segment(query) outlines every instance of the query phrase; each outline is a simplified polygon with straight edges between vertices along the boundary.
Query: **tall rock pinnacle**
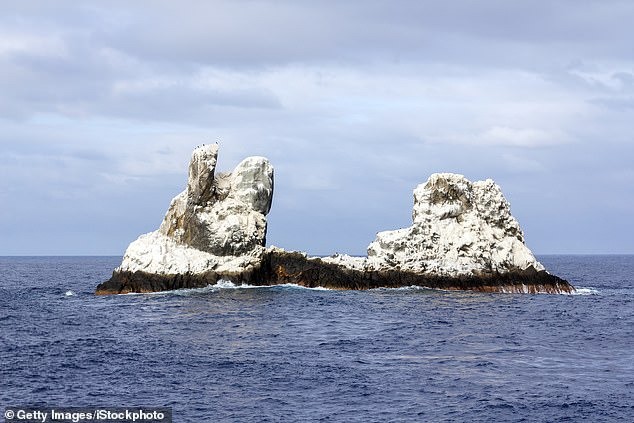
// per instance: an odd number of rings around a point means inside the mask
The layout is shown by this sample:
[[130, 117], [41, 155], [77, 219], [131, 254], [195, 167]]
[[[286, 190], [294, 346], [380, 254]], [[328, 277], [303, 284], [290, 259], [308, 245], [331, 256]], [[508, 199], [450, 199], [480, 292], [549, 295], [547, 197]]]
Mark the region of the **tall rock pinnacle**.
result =
[[273, 168], [267, 159], [262, 157], [250, 157], [245, 159], [230, 173], [216, 173], [218, 144], [200, 146], [193, 151], [189, 166], [187, 188], [173, 199], [158, 231], [143, 235], [128, 247], [119, 270], [150, 272], [160, 274], [176, 274], [186, 272], [199, 272], [221, 268], [229, 271], [236, 270], [244, 264], [255, 263], [264, 251], [267, 227], [266, 216], [270, 209], [273, 195]]

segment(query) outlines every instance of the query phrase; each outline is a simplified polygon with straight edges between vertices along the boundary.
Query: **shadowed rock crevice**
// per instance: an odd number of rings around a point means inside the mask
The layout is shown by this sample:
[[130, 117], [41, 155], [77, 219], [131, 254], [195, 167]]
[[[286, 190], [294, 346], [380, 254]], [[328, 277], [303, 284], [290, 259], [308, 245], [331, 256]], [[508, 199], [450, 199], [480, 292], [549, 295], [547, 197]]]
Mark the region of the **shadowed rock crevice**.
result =
[[337, 289], [366, 289], [415, 285], [441, 289], [491, 292], [554, 293], [571, 292], [575, 289], [564, 280], [548, 273], [525, 245], [522, 231], [499, 187], [491, 180], [472, 182], [460, 175], [446, 173], [435, 174], [414, 190], [412, 226], [397, 230], [380, 232], [369, 246], [367, 258], [342, 255], [318, 258], [273, 247], [265, 248], [267, 224], [266, 217], [271, 207], [274, 183], [273, 168], [267, 159], [262, 157], [247, 157], [231, 173], [215, 174], [218, 146], [214, 144], [197, 148], [192, 154], [186, 190], [174, 197], [159, 230], [141, 236], [128, 247], [121, 264], [110, 279], [97, 287], [97, 294], [144, 292], [203, 287], [223, 279], [239, 284], [268, 285], [291, 283], [304, 286]]

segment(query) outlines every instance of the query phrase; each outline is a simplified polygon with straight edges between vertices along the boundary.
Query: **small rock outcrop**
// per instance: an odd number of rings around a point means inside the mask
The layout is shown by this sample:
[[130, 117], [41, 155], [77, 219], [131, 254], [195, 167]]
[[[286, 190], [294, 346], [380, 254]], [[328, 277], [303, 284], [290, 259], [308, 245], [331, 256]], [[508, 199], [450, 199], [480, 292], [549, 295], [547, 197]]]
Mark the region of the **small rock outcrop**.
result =
[[221, 279], [255, 285], [291, 283], [309, 287], [324, 287], [336, 289], [363, 289], [417, 285], [433, 288], [490, 292], [563, 293], [575, 290], [568, 282], [547, 272], [526, 246], [521, 229], [499, 187], [491, 180], [471, 182], [461, 175], [446, 173], [435, 174], [414, 190], [413, 225], [407, 228], [378, 233], [375, 240], [369, 245], [367, 258], [341, 255], [319, 258], [274, 247], [265, 248], [267, 223], [266, 216], [271, 207], [273, 191], [273, 168], [264, 157], [248, 157], [229, 174], [215, 174], [218, 146], [214, 144], [197, 148], [193, 153], [189, 168], [187, 188], [174, 198], [159, 229], [141, 236], [127, 248], [120, 268], [115, 269], [112, 278], [97, 287], [97, 294], [159, 291], [183, 288], [204, 287]]

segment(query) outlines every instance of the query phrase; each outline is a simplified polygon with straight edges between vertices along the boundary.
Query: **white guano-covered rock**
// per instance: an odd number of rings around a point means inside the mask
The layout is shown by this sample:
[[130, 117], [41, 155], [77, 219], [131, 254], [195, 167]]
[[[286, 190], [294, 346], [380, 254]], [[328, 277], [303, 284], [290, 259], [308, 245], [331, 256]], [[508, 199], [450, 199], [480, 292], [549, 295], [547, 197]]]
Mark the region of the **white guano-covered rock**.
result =
[[222, 272], [240, 272], [259, 263], [264, 252], [267, 224], [265, 215], [270, 211], [273, 192], [273, 168], [267, 159], [262, 157], [250, 157], [244, 160], [229, 174], [215, 174], [218, 150], [217, 144], [203, 145], [194, 150], [190, 163], [187, 188], [173, 199], [162, 223], [157, 231], [141, 236], [128, 247], [118, 271], [141, 272], [169, 275], [191, 273], [195, 274], [209, 271]]
[[273, 169], [266, 158], [254, 156], [244, 159], [234, 170], [231, 175], [230, 182], [230, 197], [231, 197], [242, 203], [249, 204], [256, 211], [264, 215], [270, 211], [273, 192]]
[[497, 272], [502, 273], [532, 268], [539, 270], [545, 270], [525, 244], [523, 234], [517, 221], [511, 214], [509, 205], [498, 186], [491, 180], [471, 182], [461, 175], [446, 173], [438, 173], [431, 176], [426, 183], [418, 186], [414, 191], [413, 223], [411, 227], [392, 231], [380, 232], [368, 248], [367, 269], [374, 270], [395, 268], [402, 270], [449, 276], [471, 275], [476, 273]]
[[415, 285], [432, 288], [486, 292], [569, 293], [575, 290], [568, 282], [547, 272], [526, 246], [521, 229], [499, 187], [491, 180], [472, 183], [461, 175], [445, 173], [435, 174], [414, 190], [414, 203], [411, 227], [378, 233], [374, 242], [369, 245], [367, 258], [337, 254], [327, 257], [311, 257], [304, 253], [288, 251], [275, 247], [265, 248], [267, 223], [265, 215], [270, 211], [273, 192], [273, 168], [264, 157], [249, 157], [238, 164], [232, 173], [216, 173], [218, 145], [198, 147], [192, 155], [186, 189], [173, 199], [159, 229], [141, 236], [129, 245], [122, 262], [109, 280], [98, 285], [96, 293], [100, 295], [203, 287], [221, 280], [258, 285], [295, 284], [312, 288], [351, 289], [395, 288]]

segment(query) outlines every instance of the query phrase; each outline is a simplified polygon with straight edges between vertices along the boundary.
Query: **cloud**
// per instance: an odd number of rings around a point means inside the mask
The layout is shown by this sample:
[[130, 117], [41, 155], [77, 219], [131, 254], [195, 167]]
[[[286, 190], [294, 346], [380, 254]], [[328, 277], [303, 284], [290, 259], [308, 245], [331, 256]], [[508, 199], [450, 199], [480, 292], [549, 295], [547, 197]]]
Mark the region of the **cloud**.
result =
[[[574, 202], [579, 228], [565, 232], [583, 234], [582, 226], [600, 220], [599, 205], [583, 205], [583, 199], [598, 198], [610, 208], [610, 197], [630, 198], [634, 142], [631, 134], [634, 63], [631, 57], [633, 3], [628, 1], [503, 1], [455, 2], [311, 1], [150, 1], [120, 2], [4, 2], [0, 7], [0, 167], [3, 231], [26, 229], [20, 218], [38, 219], [36, 210], [46, 210], [53, 225], [39, 224], [43, 242], [34, 233], [28, 240], [42, 252], [83, 252], [76, 244], [58, 245], [50, 241], [79, 225], [99, 227], [104, 252], [119, 253], [134, 236], [155, 226], [173, 195], [183, 188], [190, 149], [201, 143], [221, 139], [220, 168], [230, 171], [245, 155], [267, 155], [277, 168], [276, 197], [268, 237], [275, 244], [325, 253], [335, 250], [361, 253], [376, 231], [409, 224], [412, 189], [434, 171], [455, 171], [474, 179], [492, 177], [502, 184], [540, 250], [591, 251], [591, 242], [580, 244], [581, 235], [559, 243], [550, 239], [558, 225], [572, 225], [565, 217]], [[595, 249], [631, 250], [631, 244], [619, 229], [608, 247], [603, 237]], [[553, 215], [548, 217], [535, 207], [547, 198]], [[634, 204], [620, 199], [617, 215]], [[13, 252], [11, 245], [3, 245], [0, 254]], [[606, 234], [616, 225], [604, 222]]]
[[544, 131], [544, 130], [528, 128], [512, 128], [501, 126], [496, 126], [487, 130], [478, 137], [486, 144], [518, 146], [519, 147], [536, 147], [562, 143], [567, 141], [567, 136], [562, 133]]
[[489, 0], [476, 2], [444, 2], [426, 1], [397, 3], [381, 1], [346, 2], [330, 1], [316, 3], [305, 1], [187, 1], [176, 4], [168, 1], [111, 2], [97, 10], [99, 15], [117, 15], [123, 24], [114, 31], [102, 30], [100, 34], [112, 45], [132, 55], [170, 63], [177, 61], [216, 66], [254, 67], [296, 63], [366, 63], [374, 61], [438, 62], [486, 66], [515, 63], [525, 68], [540, 67], [555, 57], [563, 58], [588, 52], [603, 58], [622, 57], [629, 51], [627, 37], [634, 6], [628, 1], [611, 2], [609, 7], [593, 1], [565, 1], [543, 2]]

